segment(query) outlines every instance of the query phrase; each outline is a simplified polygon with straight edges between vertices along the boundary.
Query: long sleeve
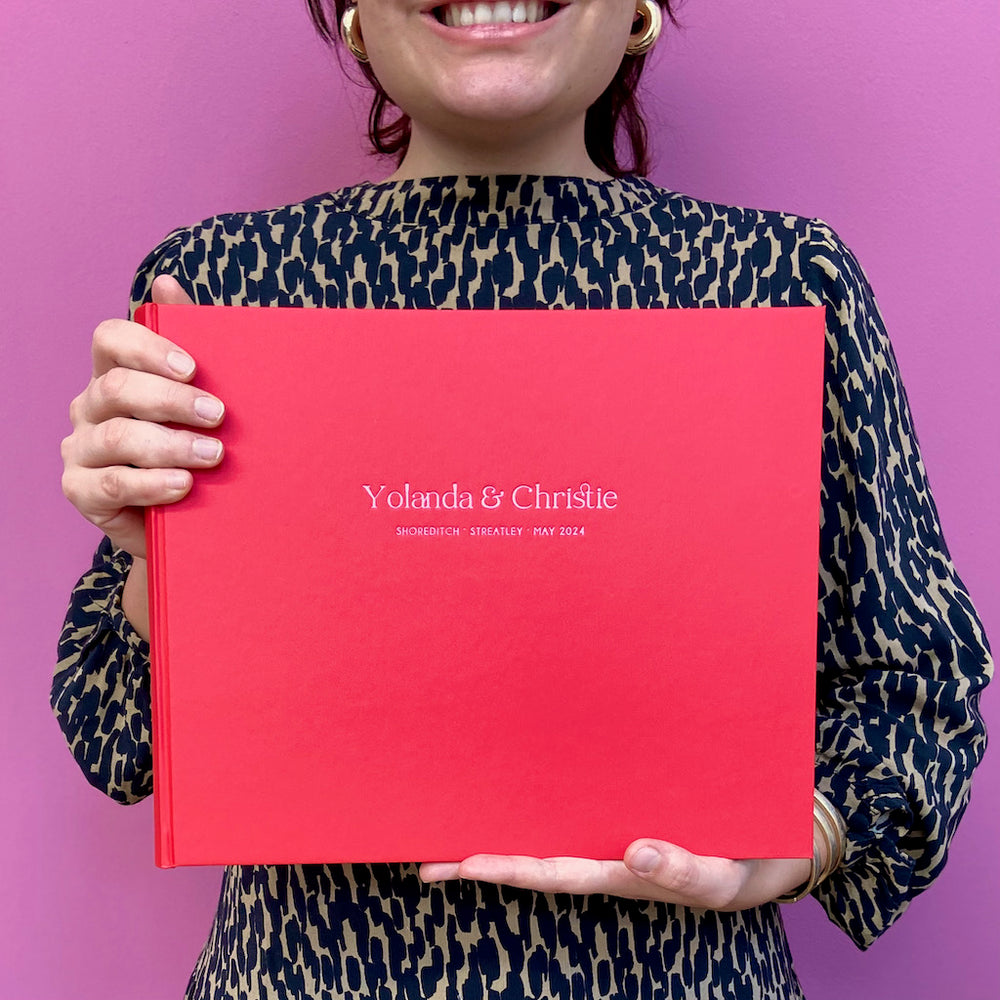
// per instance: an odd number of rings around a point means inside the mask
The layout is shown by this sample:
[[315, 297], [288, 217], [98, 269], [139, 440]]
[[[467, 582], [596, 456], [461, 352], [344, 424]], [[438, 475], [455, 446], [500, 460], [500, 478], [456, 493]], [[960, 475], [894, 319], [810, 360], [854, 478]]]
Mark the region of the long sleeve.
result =
[[[133, 560], [128, 553], [115, 549], [105, 537], [97, 550], [91, 567], [74, 588], [58, 646], [57, 664], [50, 695], [52, 708], [74, 757], [90, 783], [120, 803], [134, 803], [152, 793], [151, 712], [149, 678], [149, 647], [127, 620], [121, 606], [122, 591]], [[173, 233], [141, 265], [133, 283], [130, 316], [139, 303], [148, 299], [152, 278], [161, 273], [177, 273], [178, 241]]]
[[59, 644], [57, 665], [51, 692], [52, 707], [74, 757], [90, 783], [121, 803], [133, 803], [152, 793], [152, 771], [148, 645], [132, 628], [121, 609], [121, 593], [131, 565], [131, 556], [113, 548], [106, 537], [96, 552], [92, 566], [75, 587]]
[[943, 868], [951, 836], [969, 800], [971, 774], [983, 753], [986, 737], [977, 701], [992, 669], [987, 639], [944, 543], [896, 365], [874, 298], [859, 265], [828, 228], [815, 224], [805, 270], [811, 299], [827, 308], [827, 380], [824, 435], [818, 671], [817, 787], [840, 808], [849, 826], [845, 865], [815, 892], [830, 917], [863, 949], [890, 925]]

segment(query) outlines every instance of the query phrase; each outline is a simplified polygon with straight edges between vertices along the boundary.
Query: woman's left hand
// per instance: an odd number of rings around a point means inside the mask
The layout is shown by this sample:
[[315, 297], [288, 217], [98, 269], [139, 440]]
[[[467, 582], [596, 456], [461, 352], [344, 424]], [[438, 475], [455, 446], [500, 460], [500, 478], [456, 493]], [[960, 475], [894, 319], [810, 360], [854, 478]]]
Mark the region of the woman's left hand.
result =
[[604, 894], [628, 898], [663, 901], [698, 908], [732, 911], [761, 905], [803, 884], [810, 875], [809, 859], [751, 859], [735, 860], [695, 855], [675, 845], [658, 840], [644, 839], [631, 843], [620, 862], [568, 857], [541, 858], [480, 854], [456, 863], [432, 862], [421, 864], [420, 876], [424, 882], [466, 879], [502, 884], [549, 893]]

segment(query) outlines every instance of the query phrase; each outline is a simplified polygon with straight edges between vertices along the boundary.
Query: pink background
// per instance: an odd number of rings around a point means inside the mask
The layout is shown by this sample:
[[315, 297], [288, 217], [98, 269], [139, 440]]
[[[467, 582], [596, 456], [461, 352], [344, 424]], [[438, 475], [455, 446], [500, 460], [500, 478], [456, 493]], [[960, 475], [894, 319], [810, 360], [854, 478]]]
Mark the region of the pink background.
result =
[[[0, 579], [5, 692], [0, 728], [7, 745], [0, 758], [5, 816], [0, 842], [6, 873], [0, 905], [0, 1000], [178, 999], [213, 914], [219, 871], [153, 868], [150, 804], [123, 809], [90, 789], [68, 755], [46, 704], [54, 647], [68, 592], [98, 538], [60, 496], [58, 442], [68, 429], [66, 405], [87, 379], [90, 331], [100, 318], [122, 314], [137, 261], [171, 228], [219, 211], [271, 206], [381, 172], [361, 151], [359, 98], [312, 35], [297, 0], [181, 0], [169, 5], [107, 0], [54, 5], [5, 0], [0, 20], [3, 329], [0, 356], [7, 386], [0, 399], [3, 431], [2, 550], [9, 560]], [[688, 30], [659, 47], [649, 79], [659, 183], [715, 199], [826, 217], [856, 250], [877, 290], [900, 360], [952, 552], [991, 632], [998, 634], [996, 380], [1000, 212], [997, 201], [1000, 12], [994, 0], [928, 5], [894, 0], [807, 4], [794, 0], [692, 0], [683, 11]], [[974, 797], [943, 878], [869, 954], [860, 955], [809, 900], [786, 912], [797, 968], [811, 1000], [906, 998], [978, 1000], [996, 996], [998, 930], [996, 833], [1000, 775], [994, 754], [977, 776]], [[997, 719], [998, 696], [985, 698], [986, 719]]]

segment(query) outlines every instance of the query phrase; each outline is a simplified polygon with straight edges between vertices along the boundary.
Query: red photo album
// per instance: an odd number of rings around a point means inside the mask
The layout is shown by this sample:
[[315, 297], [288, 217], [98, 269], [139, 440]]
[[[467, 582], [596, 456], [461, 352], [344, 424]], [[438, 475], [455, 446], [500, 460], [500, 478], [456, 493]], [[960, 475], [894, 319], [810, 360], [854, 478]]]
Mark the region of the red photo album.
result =
[[670, 840], [698, 853], [732, 857], [811, 856], [824, 312], [810, 308], [589, 311], [425, 311], [146, 306], [136, 318], [192, 353], [199, 366], [194, 382], [225, 401], [224, 458], [218, 469], [196, 473], [192, 493], [178, 504], [152, 509], [147, 517], [152, 643], [156, 855], [157, 865], [458, 860], [477, 852], [617, 858], [639, 836]]

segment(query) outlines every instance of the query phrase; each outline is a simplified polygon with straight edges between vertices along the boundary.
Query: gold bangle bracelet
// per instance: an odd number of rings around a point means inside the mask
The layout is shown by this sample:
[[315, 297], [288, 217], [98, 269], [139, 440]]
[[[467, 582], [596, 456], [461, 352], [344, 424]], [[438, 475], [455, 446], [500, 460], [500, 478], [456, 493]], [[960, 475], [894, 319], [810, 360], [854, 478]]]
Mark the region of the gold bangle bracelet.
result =
[[824, 878], [842, 865], [846, 848], [847, 825], [842, 816], [833, 806], [825, 796], [818, 792], [814, 792], [814, 816], [820, 817], [820, 822], [828, 836], [828, 842], [831, 848]]
[[[813, 819], [814, 827], [813, 852], [809, 876], [805, 882], [789, 892], [775, 898], [778, 903], [791, 903], [799, 901], [809, 894], [834, 871], [839, 867], [843, 860], [846, 847], [846, 837], [847, 827], [843, 818], [822, 793], [814, 791]], [[822, 850], [825, 846], [825, 862]]]

